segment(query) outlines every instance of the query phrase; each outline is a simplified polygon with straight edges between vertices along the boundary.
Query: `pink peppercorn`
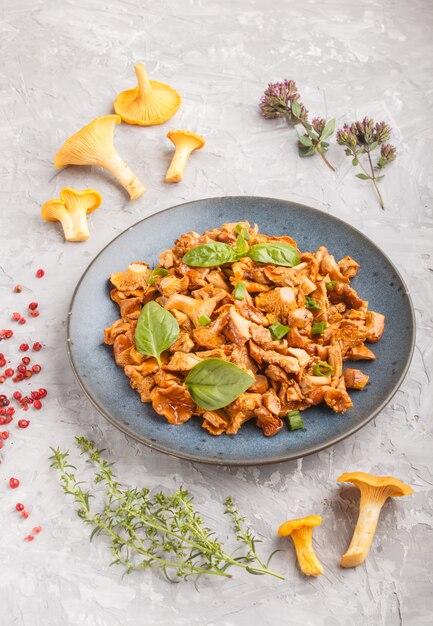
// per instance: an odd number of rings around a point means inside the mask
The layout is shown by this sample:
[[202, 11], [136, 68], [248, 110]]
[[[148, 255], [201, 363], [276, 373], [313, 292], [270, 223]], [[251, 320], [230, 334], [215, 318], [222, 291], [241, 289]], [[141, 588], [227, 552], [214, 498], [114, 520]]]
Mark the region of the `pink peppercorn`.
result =
[[38, 278], [42, 278], [45, 274], [44, 270], [42, 269], [38, 269], [36, 272], [36, 277]]
[[20, 482], [17, 478], [11, 477], [9, 481], [10, 488], [15, 489], [19, 487], [20, 483]]

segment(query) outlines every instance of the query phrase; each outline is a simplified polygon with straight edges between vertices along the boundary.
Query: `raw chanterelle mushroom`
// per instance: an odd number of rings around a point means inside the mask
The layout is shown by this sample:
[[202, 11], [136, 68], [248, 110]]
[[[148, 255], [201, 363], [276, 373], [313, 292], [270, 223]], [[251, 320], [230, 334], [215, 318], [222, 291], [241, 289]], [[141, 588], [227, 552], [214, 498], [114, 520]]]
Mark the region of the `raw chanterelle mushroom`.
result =
[[175, 114], [181, 103], [181, 98], [177, 91], [168, 85], [154, 80], [149, 80], [146, 69], [145, 64], [135, 64], [134, 67], [137, 78], [138, 84], [136, 88], [122, 92], [117, 97], [114, 104], [114, 108], [117, 113], [126, 123], [146, 126], [163, 124]]
[[144, 186], [118, 154], [113, 143], [114, 126], [122, 121], [119, 115], [108, 115], [97, 118], [67, 139], [60, 150], [56, 154], [54, 163], [56, 168], [60, 168], [70, 165], [97, 165], [109, 171], [128, 192], [132, 200], [141, 196], [146, 190]]
[[320, 525], [322, 521], [321, 516], [316, 515], [313, 515], [302, 518], [285, 521], [278, 530], [278, 536], [291, 536], [295, 546], [299, 566], [302, 572], [308, 576], [317, 576], [323, 574], [323, 568], [316, 555], [312, 543], [312, 536], [313, 528]]
[[89, 237], [89, 231], [87, 221], [87, 215], [99, 207], [102, 201], [101, 195], [95, 189], [88, 189], [80, 191], [70, 188], [63, 188], [60, 193], [60, 199], [56, 199], [48, 200], [42, 207], [42, 216], [45, 221], [52, 222], [61, 222], [64, 232], [64, 236], [67, 241], [78, 242], [87, 240]]
[[165, 182], [180, 182], [187, 162], [190, 155], [193, 151], [201, 149], [205, 144], [205, 140], [200, 136], [190, 131], [180, 130], [171, 130], [167, 135], [167, 136], [175, 146], [175, 153], [166, 174]]
[[341, 559], [341, 566], [345, 568], [355, 567], [364, 562], [369, 552], [375, 532], [381, 509], [384, 504], [389, 497], [397, 497], [412, 494], [413, 490], [410, 486], [393, 477], [388, 476], [382, 477], [360, 472], [344, 473], [338, 478], [338, 482], [351, 482], [358, 488], [361, 494], [359, 515], [356, 527], [348, 549]]

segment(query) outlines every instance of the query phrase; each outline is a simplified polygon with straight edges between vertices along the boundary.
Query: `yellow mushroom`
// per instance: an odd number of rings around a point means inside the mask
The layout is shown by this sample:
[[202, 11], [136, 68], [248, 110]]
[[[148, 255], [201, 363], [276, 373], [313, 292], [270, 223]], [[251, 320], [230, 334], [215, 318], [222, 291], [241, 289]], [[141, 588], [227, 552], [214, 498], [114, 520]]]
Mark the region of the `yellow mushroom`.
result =
[[180, 130], [171, 130], [167, 135], [167, 136], [175, 146], [175, 152], [165, 177], [165, 182], [180, 182], [187, 162], [190, 155], [193, 151], [201, 149], [205, 144], [205, 140], [200, 136], [190, 131]]
[[115, 148], [113, 142], [114, 126], [122, 121], [118, 115], [108, 115], [97, 118], [67, 139], [60, 150], [56, 154], [54, 163], [56, 168], [60, 168], [70, 165], [97, 165], [109, 171], [128, 192], [132, 200], [141, 196], [146, 190], [141, 182], [120, 157]]
[[323, 568], [316, 555], [312, 543], [312, 536], [313, 528], [320, 525], [322, 521], [321, 516], [316, 515], [313, 515], [302, 518], [285, 521], [278, 530], [278, 536], [291, 536], [294, 544], [300, 569], [306, 576], [317, 576], [323, 574]]
[[114, 104], [115, 111], [126, 123], [146, 126], [163, 124], [175, 114], [181, 103], [181, 98], [177, 91], [168, 85], [154, 80], [149, 80], [146, 69], [145, 64], [135, 64], [134, 67], [137, 78], [138, 84], [136, 88], [122, 92], [117, 97]]
[[390, 476], [381, 477], [361, 472], [344, 473], [338, 478], [338, 482], [351, 482], [358, 488], [361, 494], [359, 515], [356, 527], [348, 549], [341, 559], [341, 566], [345, 568], [355, 567], [364, 562], [369, 552], [382, 507], [389, 497], [397, 497], [412, 494], [413, 490], [410, 486]]
[[89, 231], [87, 221], [87, 215], [98, 208], [102, 201], [101, 195], [93, 189], [88, 189], [80, 191], [70, 188], [63, 188], [60, 193], [60, 199], [56, 199], [48, 200], [42, 207], [42, 217], [45, 221], [52, 222], [61, 222], [64, 232], [64, 236], [67, 241], [78, 242], [87, 240], [89, 237]]

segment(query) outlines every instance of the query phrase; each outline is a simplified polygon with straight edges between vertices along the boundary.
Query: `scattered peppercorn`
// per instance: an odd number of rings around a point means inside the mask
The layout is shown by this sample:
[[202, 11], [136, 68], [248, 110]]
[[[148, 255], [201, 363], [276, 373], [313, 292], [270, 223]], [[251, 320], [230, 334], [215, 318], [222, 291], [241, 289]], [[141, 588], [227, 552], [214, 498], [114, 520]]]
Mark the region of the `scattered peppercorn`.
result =
[[38, 390], [40, 398], [42, 398], [46, 397], [47, 393], [48, 393], [46, 389], [45, 388], [41, 388]]
[[29, 345], [26, 343], [24, 343], [20, 345], [19, 348], [20, 351], [28, 351], [29, 349]]
[[30, 316], [34, 318], [38, 317], [40, 314], [41, 313], [37, 310], [33, 310], [35, 311], [30, 311]]
[[22, 419], [18, 421], [18, 427], [24, 429], [28, 427], [30, 423], [30, 421], [25, 419]]
[[35, 342], [32, 347], [34, 351], [39, 351], [43, 348], [42, 347], [41, 343], [37, 342]]
[[0, 432], [0, 438], [3, 440], [7, 440], [9, 437], [9, 432], [7, 431], [4, 431]]
[[17, 321], [19, 321], [21, 317], [20, 313], [16, 312], [14, 312], [11, 317], [12, 317], [12, 320]]
[[30, 514], [28, 510], [26, 509], [24, 509], [21, 514], [23, 518], [27, 519], [28, 518]]
[[24, 317], [20, 317], [19, 321], [17, 322], [22, 325], [26, 323], [26, 319]]
[[30, 357], [23, 357], [22, 359], [22, 363], [26, 365], [28, 365], [29, 364], [31, 360]]
[[33, 373], [39, 373], [41, 370], [42, 369], [40, 365], [38, 364], [36, 364], [32, 366], [32, 369], [31, 367]]
[[19, 511], [20, 512], [24, 510], [24, 505], [21, 503], [17, 503], [15, 507], [17, 511]]
[[15, 489], [20, 486], [20, 482], [17, 478], [11, 477], [9, 481], [10, 488]]
[[30, 534], [24, 537], [24, 541], [30, 542], [34, 540], [34, 536]]
[[24, 288], [20, 285], [19, 284], [15, 285], [15, 286], [13, 290], [16, 293], [21, 293], [23, 289]]
[[33, 405], [36, 410], [38, 410], [42, 408], [42, 402], [41, 404], [40, 400], [34, 400]]
[[36, 272], [36, 277], [38, 278], [42, 278], [45, 274], [44, 270], [42, 269], [38, 269]]
[[11, 368], [7, 368], [9, 369], [6, 369], [4, 373], [5, 373], [6, 377], [12, 377], [14, 374], [14, 370]]
[[30, 310], [34, 310], [38, 308], [38, 303], [36, 302], [31, 302], [28, 306], [28, 307]]

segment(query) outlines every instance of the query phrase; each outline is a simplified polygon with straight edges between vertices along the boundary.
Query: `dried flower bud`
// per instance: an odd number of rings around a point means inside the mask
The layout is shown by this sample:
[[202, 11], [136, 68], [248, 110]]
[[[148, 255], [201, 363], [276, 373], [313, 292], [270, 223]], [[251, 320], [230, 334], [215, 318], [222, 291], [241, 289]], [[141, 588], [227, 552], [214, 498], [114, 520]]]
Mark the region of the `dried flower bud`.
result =
[[374, 120], [366, 117], [360, 122], [355, 122], [352, 126], [355, 130], [358, 141], [361, 145], [365, 145], [373, 142]]
[[382, 121], [377, 123], [376, 124], [374, 130], [374, 140], [381, 144], [389, 140], [391, 135], [392, 130], [389, 125]]
[[337, 143], [340, 145], [344, 145], [353, 148], [357, 145], [357, 139], [356, 135], [354, 131], [354, 125], [344, 124], [342, 128], [337, 131], [336, 136]]
[[322, 118], [316, 117], [314, 118], [313, 118], [311, 123], [314, 129], [319, 136], [322, 132], [326, 124], [326, 120]]
[[381, 155], [377, 165], [380, 170], [386, 165], [395, 159], [397, 154], [396, 152], [396, 148], [390, 144], [381, 144]]
[[272, 83], [269, 84], [260, 101], [259, 106], [262, 116], [268, 119], [272, 119], [285, 116], [290, 113], [292, 101], [299, 99], [299, 95], [297, 91], [297, 87], [295, 81], [286, 79], [282, 82]]

